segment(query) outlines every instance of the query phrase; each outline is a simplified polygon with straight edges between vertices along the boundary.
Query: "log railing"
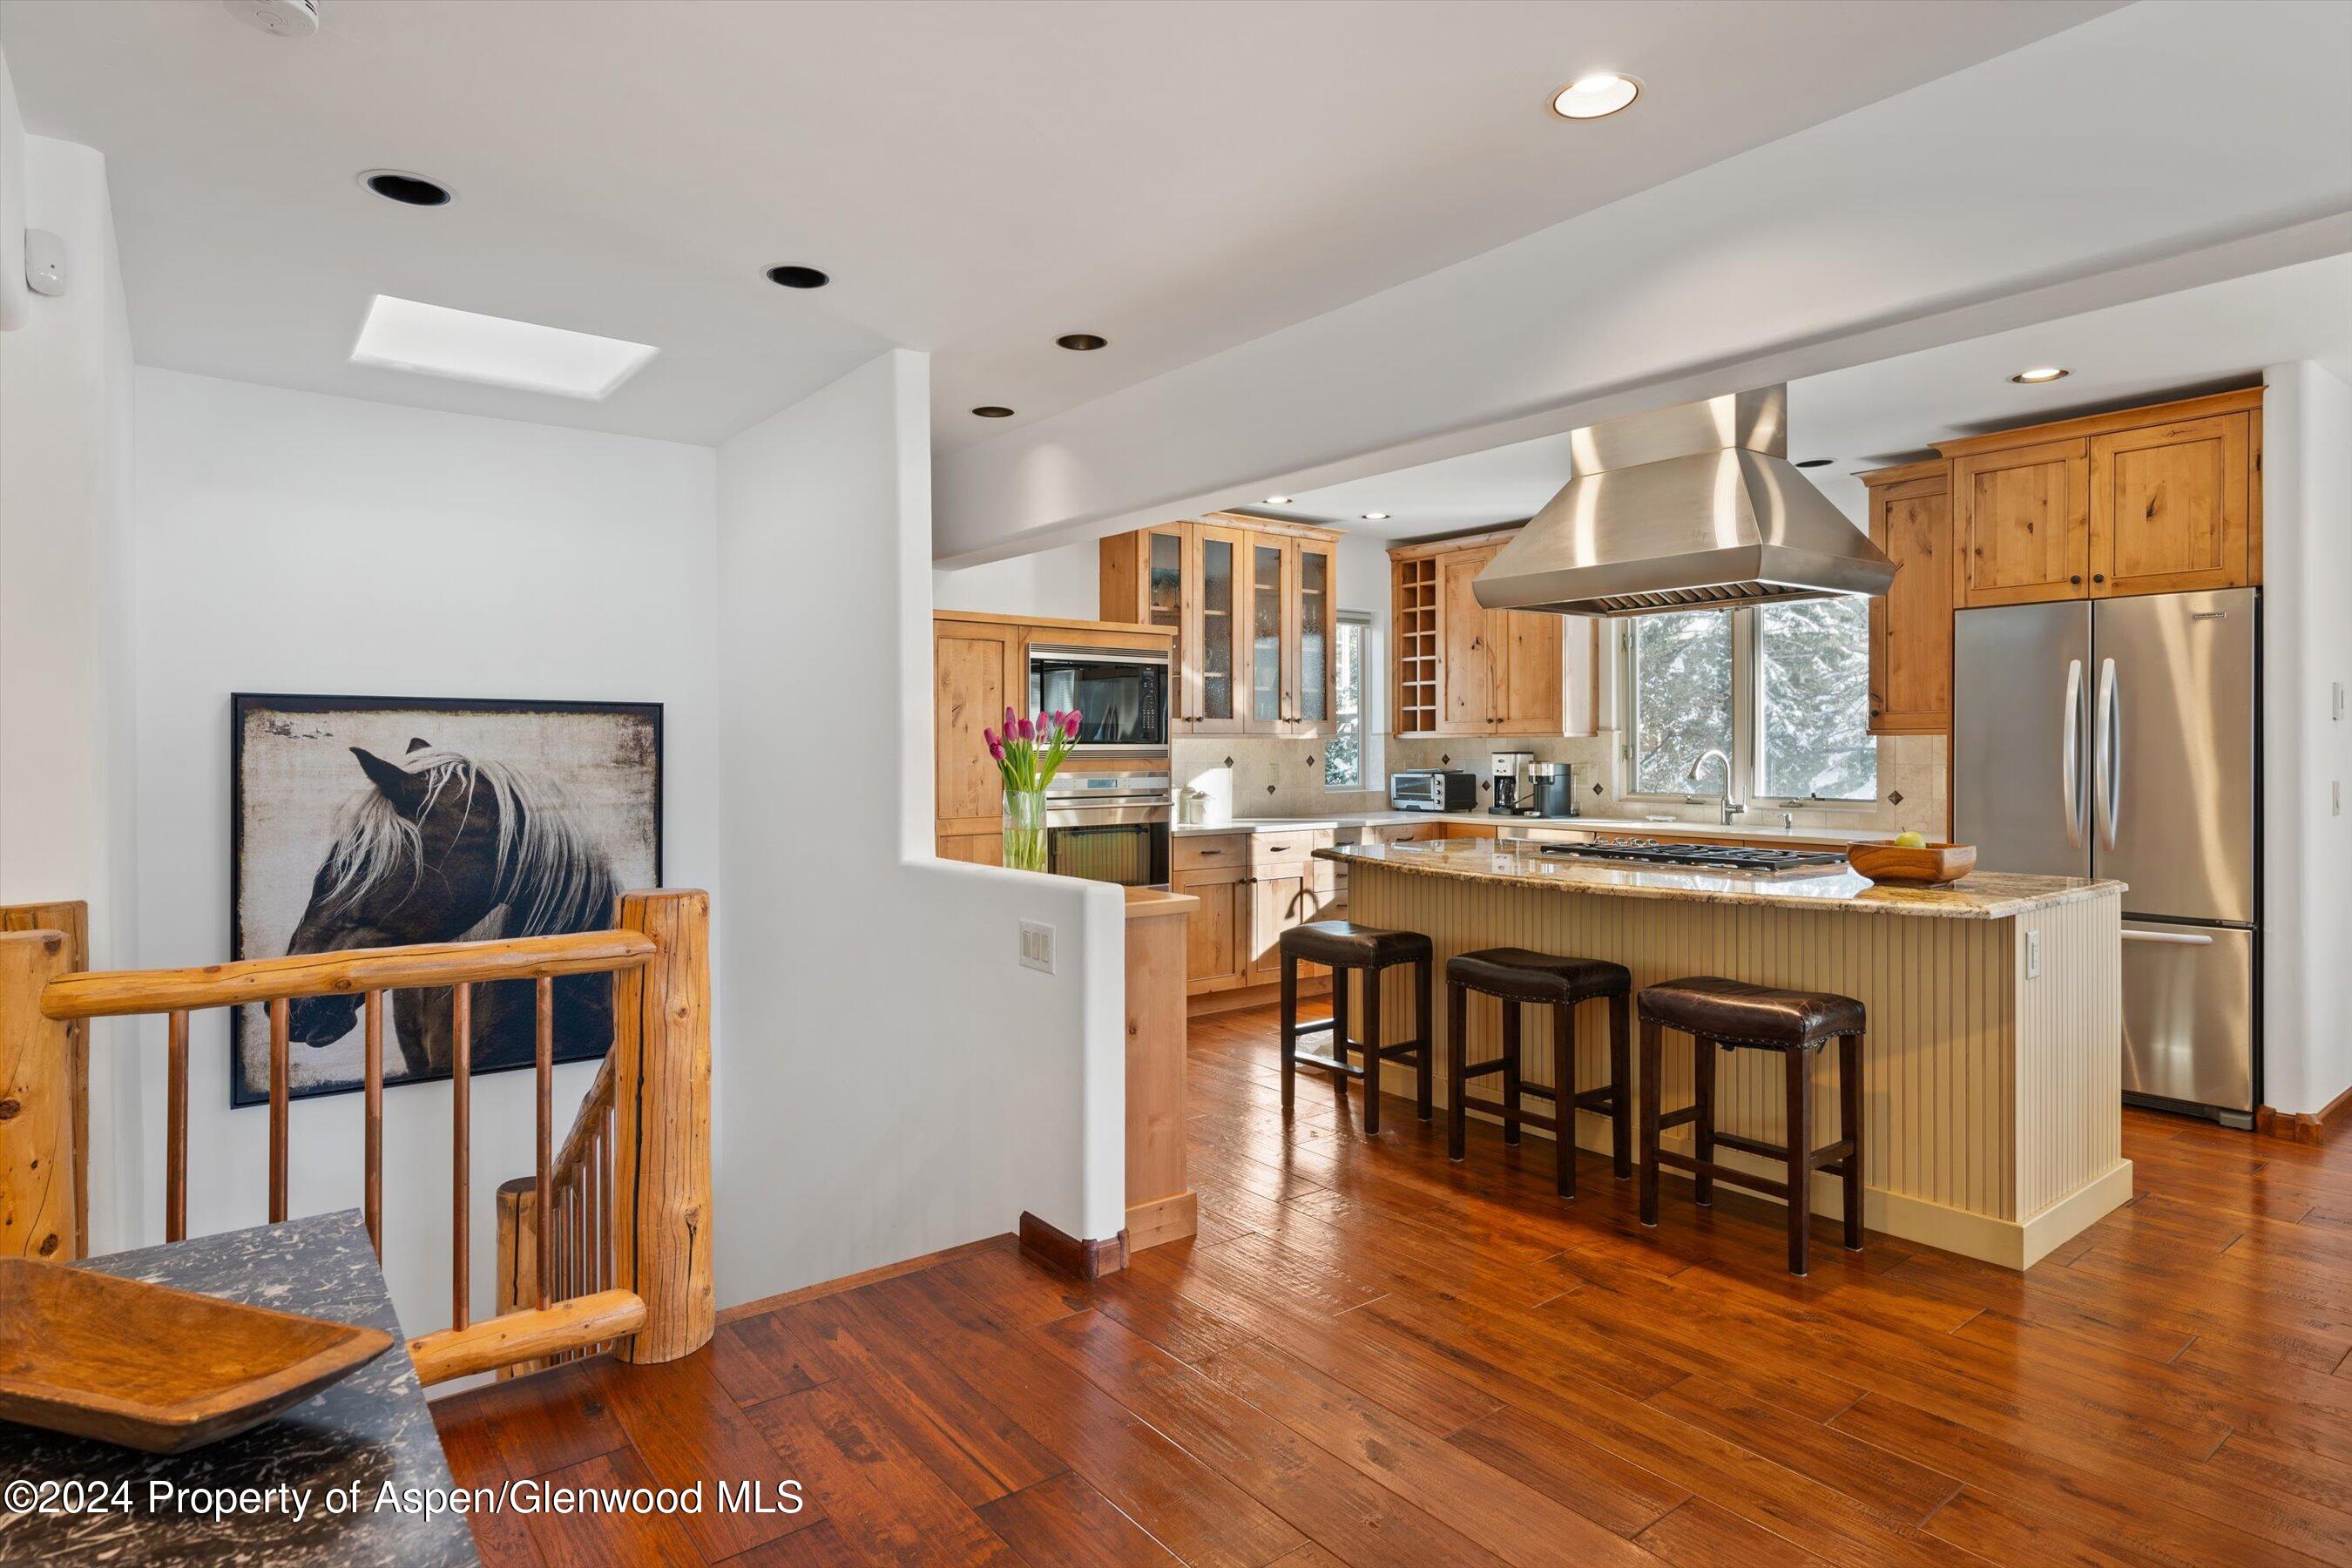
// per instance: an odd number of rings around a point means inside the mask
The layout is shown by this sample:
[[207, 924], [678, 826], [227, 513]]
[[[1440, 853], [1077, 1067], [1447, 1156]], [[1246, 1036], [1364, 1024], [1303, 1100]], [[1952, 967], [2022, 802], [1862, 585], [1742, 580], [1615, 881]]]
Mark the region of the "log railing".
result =
[[[381, 1257], [383, 994], [406, 987], [451, 987], [453, 1004], [452, 1326], [411, 1342], [425, 1383], [611, 1347], [631, 1362], [675, 1360], [708, 1342], [713, 1328], [709, 1199], [708, 896], [697, 890], [662, 889], [623, 894], [612, 931], [489, 942], [356, 950], [172, 970], [79, 973], [79, 905], [0, 909], [0, 1255], [75, 1257], [84, 1252], [87, 1078], [80, 1022], [92, 1017], [161, 1014], [167, 1019], [166, 1240], [184, 1238], [188, 1176], [187, 1046], [189, 1013], [214, 1005], [264, 1005], [270, 1023], [269, 1219], [289, 1214], [289, 1003], [296, 997], [356, 994], [362, 996], [365, 1131], [362, 1153], [363, 1216]], [[536, 1155], [532, 1175], [500, 1190], [497, 1317], [477, 1324], [470, 1314], [470, 1016], [474, 985], [520, 979], [536, 984]], [[614, 975], [614, 1038], [567, 1138], [555, 1147], [552, 1119], [552, 982], [559, 976], [605, 973]], [[507, 1188], [521, 1188], [510, 1226]], [[527, 1263], [516, 1251], [527, 1229], [531, 1242]]]

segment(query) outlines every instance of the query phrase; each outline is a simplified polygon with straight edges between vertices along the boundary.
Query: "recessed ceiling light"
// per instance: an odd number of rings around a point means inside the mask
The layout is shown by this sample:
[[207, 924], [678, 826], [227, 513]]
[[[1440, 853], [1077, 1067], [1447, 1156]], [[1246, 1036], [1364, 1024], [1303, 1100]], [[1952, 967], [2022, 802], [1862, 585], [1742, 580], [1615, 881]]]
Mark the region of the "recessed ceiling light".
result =
[[1835, 459], [1821, 458], [1797, 460], [1793, 466], [1800, 468], [1810, 468], [1830, 466]]
[[1383, 521], [1388, 519], [1390, 514], [1381, 511], [1374, 511], [1362, 514], [1364, 521]]
[[1292, 504], [1293, 497], [1284, 495], [1276, 495], [1265, 498], [1265, 504], [1282, 506]]
[[1089, 352], [1098, 350], [1108, 346], [1108, 340], [1097, 334], [1080, 332], [1062, 335], [1055, 339], [1057, 345], [1073, 352]]
[[795, 265], [783, 265], [767, 268], [765, 275], [770, 280], [781, 286], [793, 289], [807, 289], [824, 287], [830, 281], [828, 274], [817, 268]]
[[970, 411], [975, 416], [985, 418], [1002, 418], [1013, 416], [1014, 410], [1005, 405], [978, 405]]
[[436, 206], [446, 205], [453, 200], [453, 194], [447, 187], [417, 174], [402, 171], [380, 169], [362, 172], [359, 178], [365, 188], [389, 200], [415, 206]]
[[2012, 375], [2010, 379], [2014, 383], [2028, 384], [2039, 384], [2053, 382], [2071, 374], [2068, 369], [2053, 366], [2042, 366], [2023, 370]]
[[381, 295], [374, 297], [351, 357], [352, 363], [589, 400], [604, 399], [659, 352], [656, 347]]
[[1550, 102], [1553, 113], [1570, 120], [1591, 120], [1612, 114], [1631, 105], [1640, 94], [1641, 83], [1629, 76], [1605, 72], [1583, 76], [1559, 90]]

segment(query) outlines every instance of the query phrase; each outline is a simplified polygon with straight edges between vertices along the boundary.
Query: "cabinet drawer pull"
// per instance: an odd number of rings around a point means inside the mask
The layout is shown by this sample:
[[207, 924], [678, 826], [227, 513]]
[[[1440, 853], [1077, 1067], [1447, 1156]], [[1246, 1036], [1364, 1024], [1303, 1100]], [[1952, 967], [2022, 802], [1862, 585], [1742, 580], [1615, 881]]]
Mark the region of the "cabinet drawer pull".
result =
[[1220, 856], [1225, 851], [1216, 848], [1203, 848], [1195, 852], [1202, 858], [1211, 858]]

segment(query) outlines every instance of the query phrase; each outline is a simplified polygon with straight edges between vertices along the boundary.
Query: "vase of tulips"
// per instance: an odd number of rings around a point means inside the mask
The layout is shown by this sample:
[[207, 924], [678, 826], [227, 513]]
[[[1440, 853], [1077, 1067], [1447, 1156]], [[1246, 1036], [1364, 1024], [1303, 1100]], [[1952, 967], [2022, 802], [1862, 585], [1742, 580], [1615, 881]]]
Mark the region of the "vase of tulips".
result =
[[1077, 712], [1058, 710], [1026, 719], [1008, 707], [1003, 714], [1004, 731], [983, 729], [983, 736], [1003, 780], [1002, 862], [1006, 868], [1043, 872], [1047, 869], [1046, 821], [1046, 788], [1075, 744], [1080, 721]]

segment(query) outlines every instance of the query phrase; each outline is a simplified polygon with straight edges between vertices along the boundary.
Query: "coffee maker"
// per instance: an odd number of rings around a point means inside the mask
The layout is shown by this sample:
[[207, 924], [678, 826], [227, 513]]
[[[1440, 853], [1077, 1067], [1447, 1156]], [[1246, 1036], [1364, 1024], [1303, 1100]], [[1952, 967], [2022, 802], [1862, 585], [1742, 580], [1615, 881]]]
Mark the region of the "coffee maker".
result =
[[1564, 763], [1531, 762], [1528, 767], [1528, 787], [1522, 814], [1549, 817], [1566, 817], [1579, 815], [1573, 795], [1571, 765]]
[[1503, 752], [1491, 753], [1492, 779], [1492, 799], [1489, 811], [1492, 815], [1518, 816], [1533, 814], [1529, 770], [1536, 761], [1531, 752]]

